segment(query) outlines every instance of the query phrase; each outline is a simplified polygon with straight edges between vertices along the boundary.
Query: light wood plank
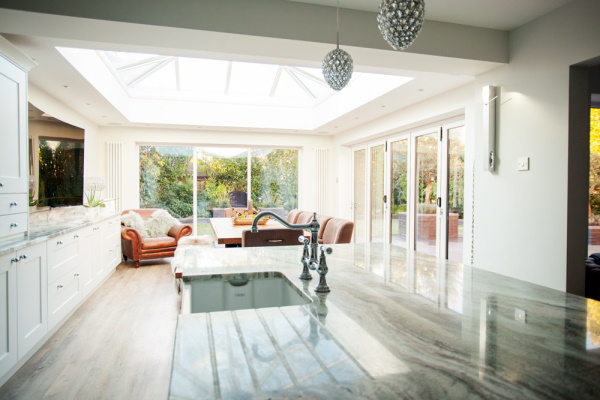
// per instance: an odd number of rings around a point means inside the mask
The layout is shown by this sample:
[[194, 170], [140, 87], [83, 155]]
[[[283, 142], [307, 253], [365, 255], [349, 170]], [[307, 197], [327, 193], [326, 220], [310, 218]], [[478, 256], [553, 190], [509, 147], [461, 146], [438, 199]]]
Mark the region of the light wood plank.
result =
[[32, 357], [0, 390], [2, 399], [165, 399], [168, 395], [176, 322], [179, 309], [179, 297], [174, 289], [173, 278], [168, 259], [142, 261], [139, 269], [133, 268], [130, 263], [121, 263], [116, 271]]

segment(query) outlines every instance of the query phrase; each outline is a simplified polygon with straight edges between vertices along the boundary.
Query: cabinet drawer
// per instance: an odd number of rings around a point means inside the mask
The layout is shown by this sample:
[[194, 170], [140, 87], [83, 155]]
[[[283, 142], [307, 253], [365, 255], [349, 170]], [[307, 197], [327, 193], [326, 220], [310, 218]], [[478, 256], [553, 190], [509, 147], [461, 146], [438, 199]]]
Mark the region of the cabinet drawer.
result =
[[48, 282], [53, 282], [68, 271], [78, 266], [79, 258], [79, 239], [80, 233], [70, 233], [58, 237], [49, 239], [47, 243], [48, 255]]
[[0, 216], [0, 237], [8, 236], [26, 232], [27, 228], [27, 223], [28, 213], [23, 213], [8, 215], [4, 215]]
[[49, 329], [53, 328], [63, 318], [78, 305], [80, 298], [80, 279], [79, 268], [75, 268], [62, 276], [53, 283], [48, 286], [48, 319]]
[[28, 213], [28, 194], [0, 194], [0, 215], [5, 215], [21, 213]]

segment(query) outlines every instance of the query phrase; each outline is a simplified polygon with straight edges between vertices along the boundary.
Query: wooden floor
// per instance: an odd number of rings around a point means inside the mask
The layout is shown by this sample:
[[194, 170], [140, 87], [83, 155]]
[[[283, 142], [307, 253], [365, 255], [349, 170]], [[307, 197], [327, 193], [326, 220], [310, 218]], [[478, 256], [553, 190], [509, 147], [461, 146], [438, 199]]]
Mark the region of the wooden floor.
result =
[[43, 346], [0, 390], [0, 399], [61, 399], [121, 399], [134, 400], [167, 399], [177, 315], [179, 311], [179, 297], [174, 288], [169, 259], [142, 262], [139, 269], [133, 268], [131, 263], [121, 263], [114, 274], [93, 293], [76, 312]]

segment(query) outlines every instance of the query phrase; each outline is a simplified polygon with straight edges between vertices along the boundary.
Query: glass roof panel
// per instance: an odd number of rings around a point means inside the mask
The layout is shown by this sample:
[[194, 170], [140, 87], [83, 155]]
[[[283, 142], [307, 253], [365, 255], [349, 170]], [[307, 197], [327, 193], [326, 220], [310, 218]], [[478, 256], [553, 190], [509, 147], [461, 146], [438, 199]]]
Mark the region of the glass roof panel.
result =
[[279, 66], [275, 65], [241, 62], [233, 62], [228, 93], [246, 95], [267, 96], [270, 94], [271, 88], [275, 80], [277, 71]]
[[[354, 72], [352, 78], [344, 90], [335, 92], [324, 81], [321, 69], [317, 68], [235, 61], [169, 56], [155, 54], [64, 48], [57, 49], [131, 122], [234, 127], [278, 128], [304, 130], [312, 130], [361, 106], [401, 86], [412, 79], [407, 77]], [[203, 113], [196, 112], [201, 101]]]
[[226, 83], [228, 67], [229, 61], [203, 59], [185, 58], [181, 57], [179, 61], [180, 80], [181, 84], [181, 90], [186, 91], [196, 91], [208, 94], [223, 94]]

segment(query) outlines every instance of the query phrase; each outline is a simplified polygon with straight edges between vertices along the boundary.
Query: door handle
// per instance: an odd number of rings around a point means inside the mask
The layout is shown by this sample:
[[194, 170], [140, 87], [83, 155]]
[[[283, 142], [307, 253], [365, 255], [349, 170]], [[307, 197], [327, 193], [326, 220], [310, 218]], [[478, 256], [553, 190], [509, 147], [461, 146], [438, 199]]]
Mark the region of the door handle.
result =
[[441, 197], [438, 197], [437, 200], [437, 206], [440, 207], [442, 206], [442, 201]]

